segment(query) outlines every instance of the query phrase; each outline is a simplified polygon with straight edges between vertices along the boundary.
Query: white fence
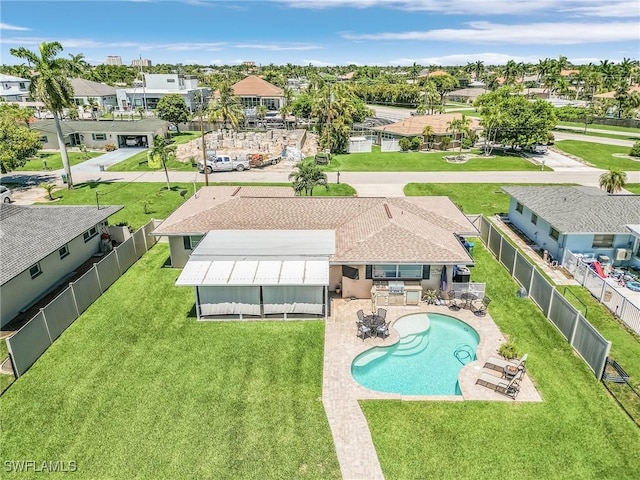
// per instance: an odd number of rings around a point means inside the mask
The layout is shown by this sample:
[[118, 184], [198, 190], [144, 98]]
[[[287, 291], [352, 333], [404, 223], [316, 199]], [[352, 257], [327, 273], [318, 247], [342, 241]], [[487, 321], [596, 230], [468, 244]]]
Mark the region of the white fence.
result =
[[619, 292], [615, 287], [602, 278], [590, 268], [580, 257], [566, 249], [562, 261], [562, 266], [572, 274], [576, 280], [588, 290], [599, 302], [605, 306], [618, 318], [637, 334], [640, 334], [640, 309]]
[[396, 139], [382, 139], [381, 142], [381, 152], [391, 152], [400, 151], [399, 141]]
[[365, 137], [350, 137], [350, 142], [348, 148], [348, 153], [370, 153], [372, 150], [372, 140]]

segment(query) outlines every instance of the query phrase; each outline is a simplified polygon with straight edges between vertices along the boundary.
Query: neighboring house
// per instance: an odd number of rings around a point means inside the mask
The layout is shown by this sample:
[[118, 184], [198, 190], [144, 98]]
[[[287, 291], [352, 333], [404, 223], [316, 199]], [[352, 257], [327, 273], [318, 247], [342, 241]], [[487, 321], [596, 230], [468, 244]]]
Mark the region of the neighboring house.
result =
[[490, 91], [484, 88], [472, 87], [468, 88], [460, 89], [449, 92], [444, 96], [447, 101], [467, 103], [472, 103], [481, 95]]
[[27, 101], [29, 94], [29, 90], [30, 80], [5, 74], [0, 74], [0, 101], [13, 102], [23, 102]]
[[210, 94], [210, 89], [206, 87], [198, 87], [198, 80], [196, 76], [177, 74], [152, 74], [144, 73], [144, 81], [141, 85], [137, 85], [132, 88], [116, 89], [117, 101], [120, 110], [135, 110], [143, 106], [147, 110], [154, 110], [161, 98], [167, 95], [174, 94], [178, 94], [184, 99], [187, 106], [191, 112], [197, 111], [200, 106], [201, 95], [205, 106]]
[[235, 96], [239, 98], [244, 107], [256, 107], [260, 105], [264, 105], [270, 110], [276, 111], [285, 105], [284, 90], [264, 80], [257, 76], [251, 75], [233, 85], [232, 88]]
[[[445, 276], [448, 286], [452, 283], [454, 266], [465, 266], [474, 263], [460, 236], [477, 236], [477, 231], [461, 211], [446, 197], [365, 198], [361, 197], [298, 197], [290, 187], [204, 187], [184, 203], [152, 233], [168, 237], [172, 267], [184, 268], [176, 285], [195, 286], [198, 300], [198, 315], [230, 314], [239, 313], [256, 315], [259, 290], [274, 301], [264, 300], [264, 314], [299, 313], [325, 314], [328, 291], [339, 291], [342, 297], [371, 298], [373, 287], [385, 286], [390, 282], [405, 282], [407, 290], [413, 288], [419, 302], [423, 289], [440, 289], [443, 267], [448, 266]], [[236, 311], [237, 305], [246, 293], [254, 299], [243, 311]], [[286, 311], [274, 311], [284, 304], [290, 305]], [[320, 312], [320, 299], [324, 303]]]
[[[398, 140], [403, 137], [423, 137], [422, 133], [426, 126], [431, 126], [434, 133], [433, 148], [439, 148], [442, 138], [446, 136], [453, 139], [454, 134], [449, 128], [450, 122], [463, 116], [458, 113], [451, 113], [449, 114], [427, 115], [415, 115], [404, 119], [398, 122], [386, 125], [374, 127], [371, 129], [378, 134], [377, 144], [381, 144], [384, 139]], [[472, 117], [466, 117], [470, 120], [469, 127], [472, 131], [477, 131], [481, 129], [479, 119]], [[452, 148], [456, 145], [452, 141], [448, 147]]]
[[567, 186], [540, 187], [532, 186], [511, 186], [502, 188], [510, 196], [509, 221], [540, 248], [546, 250], [560, 262], [565, 250], [596, 257], [601, 256], [607, 257], [615, 265], [629, 265], [640, 266], [635, 238], [626, 226], [638, 221], [640, 209], [640, 195], [610, 195], [595, 187]]
[[[144, 119], [129, 121], [124, 120], [104, 121], [64, 121], [60, 123], [66, 146], [72, 146], [84, 145], [91, 148], [102, 148], [108, 144], [114, 145], [118, 148], [132, 146], [130, 147], [153, 146], [153, 138], [157, 135], [166, 136], [169, 128], [169, 123], [158, 119]], [[34, 123], [31, 128], [41, 133], [42, 149], [59, 149], [54, 120], [42, 120]]]
[[79, 106], [89, 105], [92, 98], [95, 105], [100, 109], [107, 110], [117, 107], [116, 89], [114, 87], [101, 83], [79, 78], [73, 78], [71, 82], [74, 92], [74, 102]]
[[0, 326], [3, 326], [67, 280], [74, 270], [100, 251], [101, 234], [106, 226], [108, 217], [124, 207], [118, 206], [111, 206], [99, 208], [86, 206], [22, 206], [7, 204], [0, 204], [0, 219], [2, 223], [2, 234], [0, 238], [0, 313]]
[[[614, 89], [614, 91], [605, 92], [600, 94], [597, 94], [593, 96], [596, 99], [615, 99], [617, 93]], [[633, 85], [635, 86], [630, 86], [627, 92], [630, 94], [635, 92], [636, 93], [640, 93], [640, 85]]]

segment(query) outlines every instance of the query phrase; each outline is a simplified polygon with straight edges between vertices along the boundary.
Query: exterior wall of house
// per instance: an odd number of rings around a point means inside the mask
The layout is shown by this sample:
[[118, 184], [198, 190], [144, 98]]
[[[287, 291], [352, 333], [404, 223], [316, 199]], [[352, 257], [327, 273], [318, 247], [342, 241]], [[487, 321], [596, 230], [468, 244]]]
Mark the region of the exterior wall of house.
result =
[[29, 93], [30, 80], [25, 79], [21, 79], [19, 80], [5, 80], [0, 83], [0, 96], [6, 101], [16, 101], [20, 102], [25, 101]]
[[532, 210], [523, 205], [522, 214], [516, 210], [517, 202], [512, 196], [510, 203], [508, 216], [511, 223], [520, 230], [540, 248], [546, 249], [554, 258], [560, 258], [564, 247], [565, 236], [561, 232], [557, 241], [550, 236], [551, 226], [547, 221], [538, 216], [536, 225], [532, 223]]
[[193, 250], [186, 250], [184, 247], [184, 241], [182, 236], [168, 236], [170, 250], [171, 266], [175, 268], [183, 268], [186, 264], [192, 251]]
[[616, 249], [632, 249], [634, 240], [632, 235], [619, 234], [614, 236], [613, 246], [609, 248], [593, 248], [594, 235], [590, 234], [574, 234], [566, 236], [565, 248], [574, 253], [592, 254], [596, 257], [600, 255], [608, 256], [613, 264], [618, 265], [627, 265], [631, 261], [615, 261], [615, 255]]
[[114, 107], [117, 106], [117, 98], [115, 94], [109, 96], [87, 97], [74, 97], [76, 104], [82, 105], [86, 105], [90, 103], [88, 98], [93, 98], [99, 107], [105, 108], [110, 106]]
[[28, 269], [24, 271], [8, 282], [0, 287], [2, 300], [0, 304], [0, 325], [3, 326], [14, 318], [24, 309], [32, 304], [51, 289], [99, 250], [100, 236], [100, 228], [98, 228], [98, 234], [85, 243], [83, 235], [80, 235], [68, 243], [69, 255], [61, 259], [58, 249], [39, 262], [42, 273], [33, 279]]

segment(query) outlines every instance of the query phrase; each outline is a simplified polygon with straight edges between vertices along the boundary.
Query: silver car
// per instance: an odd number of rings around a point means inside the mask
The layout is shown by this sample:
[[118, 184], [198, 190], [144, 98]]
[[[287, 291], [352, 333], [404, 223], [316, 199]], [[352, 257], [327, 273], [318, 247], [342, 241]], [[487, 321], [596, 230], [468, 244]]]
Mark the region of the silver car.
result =
[[11, 203], [12, 201], [12, 191], [6, 187], [0, 185], [0, 197], [4, 203]]

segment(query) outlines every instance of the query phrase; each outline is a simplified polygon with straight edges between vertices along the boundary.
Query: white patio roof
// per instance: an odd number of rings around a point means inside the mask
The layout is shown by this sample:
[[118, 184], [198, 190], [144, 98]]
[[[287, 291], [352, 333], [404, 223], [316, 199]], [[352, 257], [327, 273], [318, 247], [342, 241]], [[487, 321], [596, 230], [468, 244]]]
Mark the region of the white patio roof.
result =
[[269, 285], [292, 286], [329, 286], [329, 260], [315, 260], [192, 260], [188, 261], [176, 282], [176, 286], [252, 286]]

